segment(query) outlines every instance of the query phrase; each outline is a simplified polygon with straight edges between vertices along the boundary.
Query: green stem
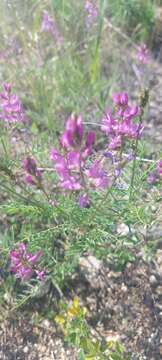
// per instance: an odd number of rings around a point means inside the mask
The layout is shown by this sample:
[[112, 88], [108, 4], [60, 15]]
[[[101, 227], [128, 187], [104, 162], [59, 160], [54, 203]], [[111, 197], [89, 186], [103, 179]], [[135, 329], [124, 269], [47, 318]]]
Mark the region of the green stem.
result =
[[129, 200], [130, 201], [131, 201], [133, 192], [134, 184], [135, 174], [137, 159], [138, 146], [139, 138], [139, 134], [142, 122], [144, 111], [145, 110], [141, 109], [141, 112], [139, 124], [138, 128], [136, 142], [135, 140], [134, 155], [133, 164], [132, 173], [130, 185]]

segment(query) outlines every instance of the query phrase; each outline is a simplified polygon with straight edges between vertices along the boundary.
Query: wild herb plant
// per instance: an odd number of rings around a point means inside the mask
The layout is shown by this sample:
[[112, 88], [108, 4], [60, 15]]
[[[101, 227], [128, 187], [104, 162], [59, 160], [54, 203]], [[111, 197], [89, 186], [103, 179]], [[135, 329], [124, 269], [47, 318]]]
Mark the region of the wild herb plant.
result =
[[[86, 253], [92, 253], [117, 269], [123, 268], [127, 262], [135, 259], [138, 249], [147, 251], [153, 244], [148, 244], [141, 229], [146, 233], [158, 219], [158, 210], [157, 201], [160, 201], [161, 171], [161, 161], [150, 162], [144, 159], [145, 153], [142, 141], [145, 108], [148, 101], [148, 91], [140, 92], [140, 98], [134, 106], [128, 98], [128, 94], [124, 91], [108, 97], [109, 85], [103, 75], [102, 62], [102, 44], [104, 28], [106, 1], [78, 3], [72, 1], [49, 1], [47, 8], [39, 2], [31, 2], [31, 9], [25, 1], [28, 16], [26, 22], [12, 6], [7, 9], [7, 14], [13, 10], [15, 27], [16, 25], [15, 39], [2, 55], [6, 62], [10, 53], [17, 60], [7, 66], [3, 61], [2, 68], [2, 76], [6, 80], [1, 90], [0, 134], [0, 175], [2, 229], [0, 241], [0, 260], [3, 282], [1, 291], [16, 292], [19, 306], [31, 298], [47, 294], [53, 286], [60, 296], [66, 283], [76, 269], [80, 256]], [[144, 67], [148, 60], [148, 53], [145, 44], [138, 48], [138, 59]], [[6, 22], [6, 34], [12, 38], [10, 25]], [[123, 233], [119, 231], [120, 224], [125, 224], [127, 231]], [[151, 210], [156, 204], [157, 214]], [[30, 22], [31, 31], [26, 31]], [[4, 29], [2, 39], [5, 41]], [[152, 185], [155, 190], [152, 195]], [[142, 201], [146, 196], [148, 201]]]

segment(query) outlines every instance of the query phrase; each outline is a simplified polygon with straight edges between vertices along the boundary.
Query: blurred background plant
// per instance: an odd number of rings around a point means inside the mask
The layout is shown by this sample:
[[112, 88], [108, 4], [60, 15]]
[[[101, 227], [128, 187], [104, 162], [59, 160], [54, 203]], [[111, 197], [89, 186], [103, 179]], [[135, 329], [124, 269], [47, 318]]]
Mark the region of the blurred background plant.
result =
[[110, 0], [109, 2], [108, 11], [113, 21], [129, 34], [135, 40], [145, 41], [149, 40], [151, 33], [153, 29], [155, 18], [155, 11], [153, 2], [150, 0]]

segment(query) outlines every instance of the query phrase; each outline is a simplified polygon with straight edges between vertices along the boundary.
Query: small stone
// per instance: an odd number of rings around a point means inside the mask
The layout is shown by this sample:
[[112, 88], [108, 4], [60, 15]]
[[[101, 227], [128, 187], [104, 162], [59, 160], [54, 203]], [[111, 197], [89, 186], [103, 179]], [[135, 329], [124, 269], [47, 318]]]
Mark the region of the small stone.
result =
[[129, 228], [126, 224], [122, 223], [118, 225], [117, 228], [117, 233], [122, 236], [127, 236], [129, 233]]
[[88, 255], [88, 260], [89, 262], [96, 271], [99, 271], [102, 265], [102, 262], [95, 257], [91, 255], [89, 257]]
[[120, 278], [121, 274], [121, 272], [110, 271], [107, 276], [109, 278], [116, 278], [114, 279]]
[[121, 291], [125, 293], [129, 290], [128, 289], [127, 287], [123, 282], [121, 286]]
[[81, 269], [86, 270], [86, 271], [91, 273], [92, 271], [97, 272], [101, 269], [102, 263], [102, 262], [93, 256], [91, 255], [87, 256], [89, 257], [81, 257], [79, 262]]
[[50, 323], [49, 320], [45, 319], [42, 321], [42, 326], [46, 328], [49, 328], [50, 327]]
[[162, 264], [162, 249], [158, 249], [156, 253], [156, 260], [158, 265]]
[[4, 299], [8, 305], [11, 305], [12, 303], [12, 298], [10, 294], [6, 292], [4, 295]]
[[28, 353], [29, 349], [28, 346], [25, 346], [23, 350], [24, 353]]
[[38, 344], [37, 346], [37, 350], [42, 354], [42, 353], [46, 353], [47, 349], [45, 345]]
[[156, 289], [156, 293], [159, 295], [162, 295], [162, 286], [158, 286]]
[[157, 280], [155, 276], [153, 275], [151, 275], [149, 279], [151, 285], [157, 285]]
[[160, 345], [159, 350], [161, 356], [162, 354], [162, 345]]

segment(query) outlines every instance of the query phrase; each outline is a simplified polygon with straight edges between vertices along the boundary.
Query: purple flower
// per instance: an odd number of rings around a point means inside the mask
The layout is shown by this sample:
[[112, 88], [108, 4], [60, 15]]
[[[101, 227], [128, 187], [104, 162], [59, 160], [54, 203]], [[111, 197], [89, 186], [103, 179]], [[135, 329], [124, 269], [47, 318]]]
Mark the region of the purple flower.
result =
[[128, 94], [124, 92], [122, 93], [115, 93], [113, 96], [113, 102], [115, 106], [115, 118], [109, 110], [104, 117], [101, 122], [101, 129], [109, 138], [109, 150], [116, 150], [120, 148], [124, 144], [125, 140], [130, 139], [135, 139], [140, 138], [144, 127], [143, 124], [134, 123], [134, 118], [140, 115], [140, 110], [138, 106], [130, 106], [129, 101]]
[[61, 183], [61, 187], [66, 190], [75, 191], [81, 190], [81, 188], [82, 188], [80, 183], [79, 180], [78, 181], [75, 177], [68, 175], [70, 176], [66, 176], [62, 179]]
[[31, 185], [35, 185], [39, 186], [42, 180], [42, 174], [40, 170], [38, 170], [36, 162], [34, 158], [28, 157], [27, 158], [23, 160], [23, 169], [24, 169], [26, 173], [25, 178], [26, 182]]
[[35, 174], [37, 170], [37, 166], [36, 162], [34, 158], [27, 157], [27, 158], [23, 160], [23, 167], [26, 172], [32, 175], [36, 175]]
[[55, 169], [59, 176], [64, 179], [65, 177], [69, 176], [69, 171], [67, 162], [65, 158], [54, 148], [51, 151], [51, 158], [54, 164]]
[[39, 271], [41, 270], [37, 270], [34, 272], [36, 272], [38, 280], [39, 280], [43, 282], [45, 279], [45, 271], [43, 270]]
[[67, 149], [71, 148], [74, 144], [73, 139], [73, 134], [70, 130], [66, 130], [60, 138], [60, 144], [63, 148]]
[[88, 170], [85, 171], [86, 176], [87, 174], [88, 179], [92, 185], [93, 185], [97, 188], [103, 188], [103, 189], [107, 187], [109, 183], [108, 176], [104, 169], [102, 167], [99, 161], [96, 160], [91, 166]]
[[21, 102], [17, 96], [16, 94], [11, 94], [11, 84], [6, 83], [3, 85], [4, 89], [4, 93], [3, 91], [0, 95], [1, 102], [0, 100], [0, 119], [7, 122], [11, 124], [11, 123], [24, 122], [26, 119]]
[[128, 104], [128, 94], [126, 93], [116, 93], [114, 94], [113, 95], [113, 99], [114, 105], [121, 106], [127, 106]]
[[70, 151], [67, 155], [67, 160], [69, 169], [79, 169], [81, 165], [81, 153], [77, 151]]
[[149, 51], [146, 44], [143, 44], [139, 46], [137, 52], [137, 58], [140, 63], [146, 65], [149, 61]]
[[147, 178], [147, 182], [152, 185], [154, 185], [157, 181], [157, 174], [154, 172], [150, 172]]
[[41, 29], [42, 32], [46, 32], [51, 33], [52, 36], [54, 37], [55, 41], [60, 43], [62, 40], [62, 38], [58, 30], [55, 20], [51, 17], [50, 16], [47, 11], [44, 11], [42, 20]]
[[89, 198], [87, 194], [84, 194], [80, 195], [78, 200], [79, 204], [80, 209], [81, 208], [85, 208], [89, 207], [90, 203], [90, 202]]
[[50, 32], [52, 33], [55, 26], [53, 18], [50, 17], [47, 11], [44, 11], [42, 20], [41, 29], [42, 32]]
[[96, 135], [95, 135], [94, 131], [89, 131], [87, 135], [86, 142], [85, 146], [88, 147], [90, 147], [94, 144]]
[[160, 175], [162, 175], [162, 160], [159, 160], [157, 164], [157, 173]]
[[62, 150], [60, 154], [54, 147], [51, 152], [51, 159], [54, 163], [54, 167], [58, 175], [59, 179], [59, 184], [62, 189], [70, 191], [79, 191], [85, 187], [85, 182], [84, 175], [85, 163], [89, 155], [92, 154], [93, 147], [95, 140], [95, 134], [93, 131], [89, 131], [85, 136], [84, 133], [84, 126], [82, 117], [72, 114], [67, 120], [65, 126], [65, 130], [63, 134], [60, 138], [60, 143]]
[[78, 139], [79, 143], [82, 141], [84, 130], [83, 120], [81, 116], [76, 117], [73, 113], [68, 119], [65, 126], [66, 130], [67, 131], [71, 132], [72, 135]]
[[37, 265], [39, 261], [41, 256], [43, 255], [41, 251], [39, 251], [35, 254], [34, 255], [31, 253], [27, 251], [27, 247], [24, 243], [20, 243], [16, 248], [10, 252], [10, 261], [11, 259], [10, 267], [10, 271], [14, 273], [16, 277], [21, 279], [24, 281], [29, 280], [34, 274], [38, 272]]
[[114, 131], [114, 127], [116, 123], [115, 119], [113, 118], [112, 113], [108, 110], [107, 110], [101, 122], [102, 123], [101, 128], [102, 131], [107, 135], [112, 134]]
[[121, 174], [121, 168], [119, 167], [118, 166], [115, 170], [115, 177], [119, 177]]
[[79, 170], [80, 166], [80, 154], [81, 153], [72, 151], [67, 154], [67, 160], [63, 155], [59, 154], [57, 150], [53, 148], [51, 152], [51, 159], [53, 160], [55, 169], [57, 173], [60, 178], [60, 185], [63, 189], [68, 190], [79, 190], [81, 189], [81, 185], [78, 179], [78, 175], [77, 173], [75, 177], [71, 174], [71, 170], [75, 169], [75, 168]]
[[60, 143], [63, 148], [68, 149], [72, 147], [74, 147], [78, 145], [81, 145], [83, 137], [84, 129], [83, 121], [81, 116], [76, 117], [73, 113], [67, 120], [65, 127], [65, 131], [61, 137], [60, 138]]
[[98, 10], [93, 0], [86, 0], [85, 5], [85, 10], [87, 14], [86, 23], [88, 27], [90, 27], [98, 16]]
[[125, 120], [129, 120], [135, 117], [139, 116], [140, 112], [139, 107], [137, 106], [127, 106], [124, 112], [123, 113], [123, 119]]
[[115, 150], [121, 147], [122, 143], [122, 139], [121, 136], [115, 136], [117, 137], [113, 137], [110, 142], [109, 145], [109, 149], [111, 150]]

